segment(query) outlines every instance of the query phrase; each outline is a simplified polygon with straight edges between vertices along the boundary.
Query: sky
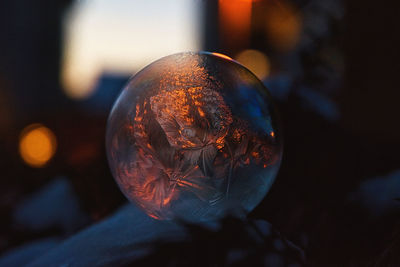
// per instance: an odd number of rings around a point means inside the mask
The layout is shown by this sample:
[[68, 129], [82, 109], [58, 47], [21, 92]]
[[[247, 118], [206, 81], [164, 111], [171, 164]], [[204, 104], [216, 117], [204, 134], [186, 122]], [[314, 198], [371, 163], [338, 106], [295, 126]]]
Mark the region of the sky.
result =
[[200, 21], [202, 9], [201, 0], [82, 0], [76, 2], [66, 15], [64, 19], [64, 50], [62, 79], [66, 94], [73, 98], [84, 98], [90, 95], [98, 77], [104, 72], [132, 74], [158, 58], [174, 53], [184, 51], [195, 51], [200, 49], [201, 28]]

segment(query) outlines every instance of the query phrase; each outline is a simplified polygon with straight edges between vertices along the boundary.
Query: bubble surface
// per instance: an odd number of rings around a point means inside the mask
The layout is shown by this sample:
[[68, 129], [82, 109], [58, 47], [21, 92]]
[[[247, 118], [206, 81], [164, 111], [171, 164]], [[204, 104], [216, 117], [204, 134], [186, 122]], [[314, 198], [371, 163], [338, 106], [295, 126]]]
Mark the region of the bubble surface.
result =
[[113, 176], [127, 198], [150, 216], [157, 219], [179, 219], [196, 222], [217, 219], [232, 211], [245, 214], [251, 211], [264, 197], [272, 185], [280, 165], [282, 150], [281, 139], [269, 93], [262, 83], [246, 68], [225, 56], [206, 52], [198, 53], [179, 53], [159, 59], [146, 67], [130, 79], [114, 105], [108, 120], [106, 142], [108, 159]]

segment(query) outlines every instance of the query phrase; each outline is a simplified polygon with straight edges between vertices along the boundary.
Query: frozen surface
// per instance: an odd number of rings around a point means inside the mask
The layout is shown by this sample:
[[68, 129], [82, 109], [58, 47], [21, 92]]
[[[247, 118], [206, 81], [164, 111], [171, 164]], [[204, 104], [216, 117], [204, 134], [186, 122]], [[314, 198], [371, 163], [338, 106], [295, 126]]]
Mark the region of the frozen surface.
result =
[[355, 201], [362, 203], [369, 212], [374, 215], [379, 216], [391, 211], [397, 210], [400, 204], [399, 200], [400, 184], [400, 169], [381, 177], [377, 177], [364, 181], [360, 186], [357, 192], [353, 193], [350, 198]]
[[[184, 260], [186, 256], [179, 254], [179, 246], [188, 247], [185, 251], [201, 257], [202, 253], [212, 262], [215, 251], [210, 251], [216, 243], [222, 241], [223, 247], [214, 247], [221, 253], [227, 253], [227, 265], [248, 260], [248, 256], [257, 251], [254, 246], [262, 248], [258, 257], [265, 257], [266, 266], [274, 266], [275, 261], [285, 262], [287, 253], [291, 251], [292, 255], [302, 255], [299, 249], [274, 231], [269, 223], [262, 220], [244, 221], [238, 225], [230, 223], [216, 222], [201, 223], [200, 227], [206, 229], [199, 232], [193, 231], [193, 226], [183, 226], [171, 221], [154, 220], [132, 205], [128, 204], [108, 218], [78, 233], [62, 242], [55, 239], [47, 239], [28, 244], [7, 253], [0, 258], [0, 266], [74, 266], [130, 266], [138, 264], [137, 260], [149, 259], [160, 264], [173, 264], [174, 260], [161, 257], [174, 250], [173, 254]], [[160, 240], [166, 241], [163, 251], [157, 250], [157, 245]], [[272, 252], [274, 257], [268, 257]]]
[[42, 230], [54, 227], [56, 227], [62, 230], [67, 234], [77, 230], [89, 222], [89, 218], [88, 217], [81, 208], [77, 197], [70, 184], [67, 179], [63, 177], [59, 177], [52, 181], [48, 184], [20, 203], [17, 207], [14, 213], [14, 220], [20, 227], [24, 227], [31, 230]]
[[165, 238], [171, 241], [184, 237], [184, 230], [179, 226], [171, 222], [152, 219], [136, 208], [131, 205], [126, 205], [111, 217], [75, 235], [29, 264], [28, 266], [119, 266], [132, 261], [145, 255], [149, 252], [145, 245], [143, 248], [140, 244], [144, 244], [159, 239]]
[[45, 239], [33, 242], [22, 246], [17, 248], [10, 251], [5, 254], [1, 255], [0, 260], [0, 267], [7, 267], [24, 266], [31, 262], [38, 257], [46, 253], [50, 250], [55, 247], [59, 244], [59, 239], [48, 238], [50, 239]]

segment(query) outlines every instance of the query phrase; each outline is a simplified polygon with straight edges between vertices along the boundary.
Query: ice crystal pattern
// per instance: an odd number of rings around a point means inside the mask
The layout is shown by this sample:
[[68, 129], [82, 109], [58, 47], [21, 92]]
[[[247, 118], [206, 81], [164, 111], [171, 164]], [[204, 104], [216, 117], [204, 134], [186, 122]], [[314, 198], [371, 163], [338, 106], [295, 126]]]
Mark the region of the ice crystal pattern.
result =
[[107, 153], [112, 172], [119, 186], [128, 199], [136, 204], [150, 216], [157, 219], [173, 219], [177, 218], [192, 221], [201, 221], [219, 218], [231, 210], [244, 214], [252, 210], [264, 197], [274, 181], [281, 159], [281, 143], [270, 98], [266, 88], [253, 74], [236, 62], [212, 53], [180, 53], [163, 58], [149, 65], [133, 77], [128, 83], [117, 100], [110, 114], [107, 130]]

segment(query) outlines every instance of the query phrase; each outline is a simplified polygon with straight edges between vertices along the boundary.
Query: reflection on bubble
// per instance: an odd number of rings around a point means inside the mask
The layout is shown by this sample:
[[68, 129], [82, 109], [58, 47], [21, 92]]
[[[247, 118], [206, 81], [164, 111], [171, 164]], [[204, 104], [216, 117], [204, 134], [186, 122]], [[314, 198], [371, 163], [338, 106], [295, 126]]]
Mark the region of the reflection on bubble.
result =
[[114, 106], [109, 118], [107, 133], [107, 151], [111, 169], [116, 180], [125, 195], [153, 218], [162, 219], [180, 218], [192, 221], [199, 221], [222, 217], [229, 208], [248, 212], [253, 209], [266, 194], [273, 182], [280, 164], [281, 150], [280, 138], [269, 96], [263, 84], [246, 69], [232, 60], [210, 53], [182, 53], [160, 59], [139, 72], [127, 85]]
[[228, 56], [220, 53], [214, 52], [210, 54], [221, 57], [228, 60], [232, 60], [233, 59]]

